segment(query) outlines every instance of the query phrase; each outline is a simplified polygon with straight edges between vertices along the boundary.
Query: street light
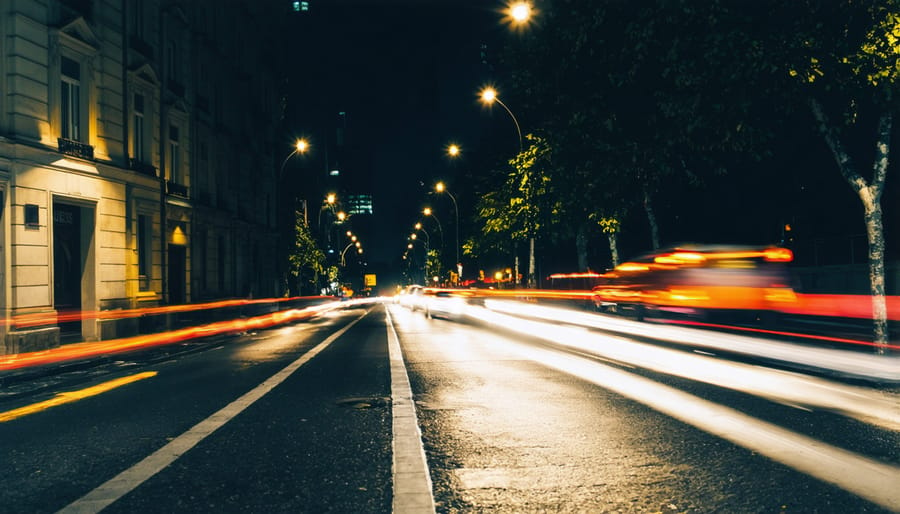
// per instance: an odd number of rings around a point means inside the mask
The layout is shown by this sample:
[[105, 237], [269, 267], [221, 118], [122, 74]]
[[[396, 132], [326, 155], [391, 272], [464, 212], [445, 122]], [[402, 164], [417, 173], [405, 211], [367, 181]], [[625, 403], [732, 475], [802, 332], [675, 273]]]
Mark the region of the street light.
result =
[[518, 1], [508, 5], [507, 14], [512, 21], [514, 25], [522, 25], [527, 23], [531, 18], [534, 12], [533, 6], [529, 3], [525, 1]]
[[456, 144], [450, 144], [447, 148], [447, 153], [449, 156], [454, 158], [459, 156], [461, 152], [461, 148]]
[[520, 150], [521, 154], [523, 151], [523, 139], [521, 129], [518, 121], [512, 112], [500, 99], [496, 90], [489, 86], [483, 89], [479, 94], [481, 100], [485, 105], [489, 105], [495, 102], [501, 105], [511, 117], [515, 125], [517, 131]]
[[361, 243], [355, 240], [355, 235], [353, 240], [345, 246], [341, 253], [341, 266], [344, 267], [346, 266], [345, 259], [345, 254], [348, 249], [355, 246], [358, 250], [358, 253], [362, 254]]
[[438, 182], [435, 187], [435, 190], [439, 193], [446, 193], [450, 198], [454, 204], [455, 218], [455, 231], [456, 239], [455, 243], [456, 265], [458, 269], [460, 267], [459, 252], [459, 215], [457, 202], [455, 198], [446, 187], [443, 182]]
[[305, 154], [309, 148], [309, 144], [307, 140], [300, 138], [296, 142], [293, 150], [284, 160], [280, 168], [279, 176], [280, 178], [283, 174], [285, 166], [289, 159], [296, 154]]
[[443, 236], [442, 227], [437, 217], [433, 213], [432, 209], [429, 207], [425, 207], [423, 210], [423, 214], [426, 216], [430, 216], [434, 219], [437, 224], [441, 237], [441, 245], [443, 251], [444, 244], [444, 240]]

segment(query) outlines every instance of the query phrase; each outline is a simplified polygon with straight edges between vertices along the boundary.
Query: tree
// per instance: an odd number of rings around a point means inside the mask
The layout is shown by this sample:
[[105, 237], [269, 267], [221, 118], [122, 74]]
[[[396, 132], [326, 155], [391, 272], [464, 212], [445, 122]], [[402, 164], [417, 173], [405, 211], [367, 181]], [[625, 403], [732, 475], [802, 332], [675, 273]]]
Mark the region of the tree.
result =
[[[796, 79], [795, 84], [809, 109], [816, 127], [833, 155], [839, 172], [859, 198], [863, 206], [868, 245], [869, 277], [874, 321], [873, 334], [878, 353], [885, 353], [888, 335], [885, 296], [884, 257], [885, 245], [881, 201], [887, 172], [892, 132], [893, 113], [898, 107], [896, 89], [900, 80], [900, 2], [893, 0], [872, 1], [861, 4], [847, 0], [821, 3], [810, 0], [792, 8], [801, 10], [788, 12], [798, 22], [779, 40], [773, 41], [773, 55], [781, 55], [783, 64], [780, 69]], [[871, 174], [867, 179], [860, 164], [867, 159], [859, 154], [867, 152], [854, 143], [860, 139], [860, 133], [874, 133], [874, 158], [871, 162]]]
[[[517, 242], [528, 241], [529, 257], [527, 285], [532, 289], [536, 284], [535, 241], [541, 233], [557, 222], [559, 210], [558, 202], [555, 198], [551, 187], [550, 168], [550, 147], [545, 138], [528, 133], [524, 138], [529, 142], [529, 146], [508, 161], [512, 171], [507, 172], [505, 180], [499, 188], [482, 196], [476, 208], [476, 217], [482, 227], [481, 231], [489, 245], [491, 241], [496, 246], [507, 246], [506, 241]], [[468, 244], [465, 251], [471, 252], [474, 245]]]
[[[542, 10], [540, 27], [508, 47], [506, 61], [520, 96], [515, 100], [531, 114], [531, 124], [542, 128], [554, 150], [554, 187], [560, 194], [565, 217], [574, 234], [580, 269], [587, 268], [587, 240], [595, 219], [616, 218], [638, 205], [646, 212], [653, 247], [660, 246], [660, 228], [654, 208], [655, 198], [674, 180], [702, 184], [705, 174], [722, 172], [733, 155], [739, 152], [743, 160], [765, 156], [769, 132], [762, 124], [749, 122], [761, 112], [747, 107], [752, 96], [722, 85], [745, 81], [757, 71], [739, 56], [756, 53], [747, 44], [745, 16], [731, 7], [732, 2], [711, 0], [698, 9], [696, 0], [661, 0], [650, 2], [583, 2], [576, 0], [557, 0]], [[615, 233], [624, 229], [620, 222]]]
[[289, 254], [289, 273], [294, 279], [298, 293], [302, 294], [305, 289], [316, 291], [318, 285], [319, 277], [324, 271], [325, 256], [323, 251], [318, 246], [301, 211], [296, 211], [295, 218], [294, 243]]

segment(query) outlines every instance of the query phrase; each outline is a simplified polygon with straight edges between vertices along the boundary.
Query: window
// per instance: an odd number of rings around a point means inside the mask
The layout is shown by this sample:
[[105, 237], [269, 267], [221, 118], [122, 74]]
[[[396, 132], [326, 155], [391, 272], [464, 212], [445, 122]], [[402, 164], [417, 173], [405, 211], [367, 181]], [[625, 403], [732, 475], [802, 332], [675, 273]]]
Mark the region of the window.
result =
[[134, 105], [133, 106], [134, 115], [133, 126], [133, 142], [134, 148], [133, 157], [136, 162], [145, 162], [146, 153], [145, 150], [145, 125], [144, 96], [141, 94], [135, 94], [133, 98]]
[[138, 215], [137, 224], [137, 239], [136, 237], [139, 280], [139, 287], [142, 292], [150, 289], [151, 261], [152, 228], [150, 216], [146, 215]]
[[61, 99], [60, 103], [61, 115], [61, 138], [79, 141], [81, 137], [80, 80], [80, 64], [75, 60], [62, 56], [61, 61]]
[[128, 4], [131, 14], [131, 25], [133, 36], [141, 40], [144, 40], [144, 9], [143, 0], [131, 0]]
[[170, 125], [169, 132], [169, 172], [168, 179], [177, 183], [181, 183], [180, 168], [181, 157], [179, 143], [179, 131], [178, 127], [174, 125]]
[[178, 64], [177, 60], [178, 56], [176, 43], [170, 39], [167, 46], [167, 52], [168, 76], [166, 80], [178, 82]]
[[28, 229], [39, 229], [40, 225], [39, 216], [39, 206], [35, 204], [27, 204], [24, 206], [25, 222], [25, 227]]

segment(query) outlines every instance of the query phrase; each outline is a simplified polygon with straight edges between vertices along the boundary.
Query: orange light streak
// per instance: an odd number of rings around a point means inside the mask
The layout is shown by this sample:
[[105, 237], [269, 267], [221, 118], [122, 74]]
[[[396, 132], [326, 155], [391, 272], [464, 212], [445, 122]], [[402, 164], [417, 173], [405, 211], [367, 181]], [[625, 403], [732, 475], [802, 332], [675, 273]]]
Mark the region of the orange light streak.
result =
[[87, 342], [71, 344], [47, 350], [0, 356], [0, 371], [10, 370], [120, 353], [175, 343], [195, 338], [263, 329], [277, 325], [306, 319], [330, 310], [346, 306], [349, 302], [331, 302], [326, 304], [308, 307], [303, 309], [290, 309], [249, 318], [224, 321], [166, 332], [95, 342]]
[[10, 327], [26, 328], [74, 321], [96, 319], [104, 320], [132, 318], [147, 315], [155, 315], [169, 313], [186, 312], [269, 303], [282, 303], [287, 301], [325, 299], [333, 300], [333, 297], [313, 296], [303, 297], [250, 299], [239, 299], [193, 304], [187, 304], [145, 308], [118, 310], [86, 311], [53, 313], [39, 313], [18, 315], [11, 319], [4, 320]]

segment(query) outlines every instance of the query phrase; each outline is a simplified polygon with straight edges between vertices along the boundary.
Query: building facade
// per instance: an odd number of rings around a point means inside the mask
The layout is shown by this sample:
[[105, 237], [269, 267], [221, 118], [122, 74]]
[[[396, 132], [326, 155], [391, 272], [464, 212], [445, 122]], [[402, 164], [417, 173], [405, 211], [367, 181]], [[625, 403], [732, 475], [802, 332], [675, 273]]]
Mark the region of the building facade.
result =
[[8, 0], [0, 14], [0, 304], [6, 321], [0, 328], [0, 352], [15, 353], [52, 347], [67, 341], [108, 339], [138, 333], [138, 318], [109, 319], [102, 312], [233, 297], [276, 295], [278, 288], [277, 236], [274, 201], [278, 176], [274, 165], [280, 100], [273, 58], [267, 56], [266, 23], [269, 14], [251, 3], [155, 0]]

